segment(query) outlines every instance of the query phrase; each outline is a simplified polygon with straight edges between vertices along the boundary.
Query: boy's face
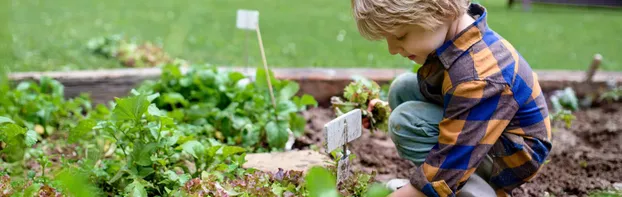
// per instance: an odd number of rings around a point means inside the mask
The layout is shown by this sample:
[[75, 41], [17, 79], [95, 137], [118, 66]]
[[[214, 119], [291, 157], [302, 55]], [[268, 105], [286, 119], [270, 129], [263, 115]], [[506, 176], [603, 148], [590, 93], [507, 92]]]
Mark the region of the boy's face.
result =
[[414, 61], [418, 64], [424, 64], [429, 54], [433, 52], [445, 42], [447, 33], [450, 25], [443, 25], [432, 31], [427, 31], [419, 26], [415, 25], [406, 25], [398, 28], [394, 31], [390, 33], [386, 33], [384, 36], [387, 42], [390, 54], [394, 55], [398, 54], [404, 57]]

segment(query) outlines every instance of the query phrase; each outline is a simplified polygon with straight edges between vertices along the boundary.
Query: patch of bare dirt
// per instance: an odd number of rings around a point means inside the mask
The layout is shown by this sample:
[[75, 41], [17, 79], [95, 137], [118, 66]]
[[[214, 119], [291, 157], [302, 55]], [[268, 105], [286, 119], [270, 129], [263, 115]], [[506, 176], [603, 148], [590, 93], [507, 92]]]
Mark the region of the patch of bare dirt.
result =
[[[547, 162], [535, 179], [514, 190], [514, 196], [543, 196], [547, 193], [557, 196], [586, 196], [593, 191], [611, 189], [614, 183], [622, 183], [622, 104], [616, 103], [604, 106], [582, 110], [575, 113], [577, 118], [573, 123], [571, 128], [555, 127], [553, 134], [553, 148]], [[356, 159], [352, 162], [354, 170], [377, 171], [377, 181], [384, 181], [394, 178], [407, 178], [411, 169], [415, 165], [399, 156], [391, 139], [383, 132], [374, 132], [364, 131], [362, 137], [353, 142], [350, 147], [352, 152], [356, 154]], [[330, 121], [335, 116], [330, 109], [322, 108], [313, 108], [303, 114], [308, 121], [305, 135], [296, 140], [295, 148], [308, 149], [310, 145], [318, 146], [322, 152], [324, 143], [323, 128], [324, 124]]]

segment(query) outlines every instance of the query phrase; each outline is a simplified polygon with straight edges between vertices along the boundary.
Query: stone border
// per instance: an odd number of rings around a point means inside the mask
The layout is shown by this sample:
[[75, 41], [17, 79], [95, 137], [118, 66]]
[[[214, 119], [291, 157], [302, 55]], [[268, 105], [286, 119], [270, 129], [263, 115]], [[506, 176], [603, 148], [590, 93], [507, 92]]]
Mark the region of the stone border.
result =
[[[61, 82], [66, 86], [65, 93], [67, 97], [73, 97], [78, 95], [82, 92], [90, 93], [94, 103], [105, 103], [117, 97], [122, 97], [128, 95], [129, 91], [144, 80], [157, 78], [161, 73], [161, 68], [129, 68], [127, 69], [99, 70], [91, 70], [67, 72], [34, 72], [12, 73], [9, 77], [12, 81], [35, 80], [42, 76], [49, 76]], [[322, 106], [329, 106], [330, 96], [341, 95], [344, 87], [352, 80], [352, 76], [362, 76], [382, 84], [388, 83], [396, 76], [409, 70], [401, 69], [345, 68], [341, 69], [315, 68], [272, 68], [276, 78], [297, 81], [300, 85], [300, 93], [306, 93], [315, 97]], [[567, 87], [573, 87], [579, 97], [594, 92], [601, 92], [605, 90], [608, 82], [622, 83], [622, 72], [597, 72], [594, 76], [592, 82], [585, 82], [585, 72], [576, 71], [537, 70], [542, 89], [546, 93]], [[239, 71], [252, 78], [254, 78], [255, 68], [229, 67], [221, 67], [219, 69]], [[186, 72], [185, 67], [181, 72]]]

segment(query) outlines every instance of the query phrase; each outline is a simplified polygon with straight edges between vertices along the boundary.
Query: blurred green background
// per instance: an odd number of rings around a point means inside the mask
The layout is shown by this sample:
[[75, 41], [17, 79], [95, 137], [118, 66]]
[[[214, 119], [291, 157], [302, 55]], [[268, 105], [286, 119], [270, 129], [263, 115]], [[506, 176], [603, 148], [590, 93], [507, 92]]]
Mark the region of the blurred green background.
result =
[[[264, 0], [260, 1], [242, 0], [67, 0], [3, 0], [1, 4], [0, 27], [0, 63], [14, 71], [39, 71], [120, 68], [120, 63], [97, 56], [86, 49], [86, 44], [90, 38], [121, 34], [139, 41], [151, 41], [161, 44], [169, 54], [198, 63], [208, 63], [224, 66], [245, 66], [247, 61], [244, 55], [248, 53], [250, 66], [261, 66], [261, 60], [255, 32], [235, 29], [236, 9], [252, 9], [260, 11], [260, 23], [268, 64], [278, 67], [363, 67], [410, 68], [413, 64], [407, 59], [389, 54], [385, 43], [380, 41], [370, 42], [360, 36], [352, 19], [349, 0]], [[580, 70], [585, 69], [596, 52], [604, 56], [602, 70], [622, 70], [622, 35], [622, 9], [593, 8], [553, 5], [534, 5], [530, 11], [522, 11], [520, 3], [508, 10], [506, 0], [479, 0], [489, 10], [488, 21], [490, 26], [512, 43], [535, 69], [557, 69]]]

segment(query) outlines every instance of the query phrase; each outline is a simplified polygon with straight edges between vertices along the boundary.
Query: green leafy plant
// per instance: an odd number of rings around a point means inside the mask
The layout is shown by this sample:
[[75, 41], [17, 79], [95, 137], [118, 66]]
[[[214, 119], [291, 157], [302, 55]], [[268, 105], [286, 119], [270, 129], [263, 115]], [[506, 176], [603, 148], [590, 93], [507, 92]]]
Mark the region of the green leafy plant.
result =
[[332, 97], [331, 100], [332, 106], [337, 116], [339, 116], [355, 109], [361, 109], [363, 117], [370, 120], [372, 131], [379, 129], [387, 132], [388, 124], [388, 119], [390, 115], [390, 108], [387, 104], [379, 102], [372, 107], [371, 113], [367, 112], [369, 102], [374, 99], [379, 99], [381, 90], [380, 86], [376, 82], [363, 78], [357, 78], [346, 87], [345, 87], [343, 96], [344, 100], [339, 97]]
[[576, 119], [576, 117], [574, 116], [570, 110], [562, 110], [551, 114], [551, 120], [554, 121], [561, 121], [565, 123], [565, 127], [568, 128], [570, 128], [572, 124], [572, 121]]
[[267, 72], [262, 69], [257, 69], [256, 76], [257, 80], [253, 83], [241, 73], [237, 72], [224, 71], [209, 65], [194, 65], [184, 74], [178, 65], [170, 64], [164, 66], [161, 78], [155, 81], [147, 81], [140, 86], [139, 90], [146, 92], [158, 92], [163, 95], [154, 100], [155, 105], [178, 122], [192, 124], [203, 135], [209, 136], [229, 145], [238, 145], [249, 147], [250, 151], [258, 152], [284, 149], [289, 137], [289, 130], [296, 136], [303, 134], [306, 121], [299, 113], [309, 106], [317, 106], [317, 101], [310, 95], [295, 96], [299, 89], [299, 85], [295, 82], [284, 80], [278, 80], [271, 74], [271, 83], [274, 87], [276, 103], [276, 109], [272, 105], [267, 82], [265, 81]]
[[571, 111], [573, 112], [579, 109], [579, 102], [573, 89], [569, 87], [565, 88], [566, 89], [556, 91], [551, 95], [550, 100], [553, 106], [553, 110], [556, 112], [566, 109]]
[[553, 112], [550, 116], [552, 121], [563, 121], [568, 129], [572, 125], [572, 121], [577, 118], [571, 113], [579, 109], [579, 102], [577, 98], [573, 89], [568, 87], [563, 90], [558, 90], [554, 92], [550, 98], [551, 103], [553, 108]]
[[244, 149], [240, 147], [224, 146], [204, 138], [200, 138], [187, 131], [181, 131], [172, 118], [167, 116], [151, 102], [160, 96], [157, 94], [149, 95], [134, 91], [132, 96], [116, 99], [109, 119], [96, 122], [89, 119], [83, 120], [73, 131], [75, 140], [80, 140], [92, 130], [95, 134], [112, 143], [105, 152], [113, 152], [109, 156], [99, 155], [104, 162], [94, 167], [92, 176], [99, 180], [100, 184], [111, 189], [113, 193], [122, 193], [133, 196], [163, 195], [182, 185], [192, 177], [196, 177], [202, 171], [208, 171], [216, 169], [222, 169], [233, 174], [244, 162]]
[[2, 143], [2, 147], [0, 147], [0, 153], [4, 153], [6, 157], [1, 159], [8, 162], [14, 162], [21, 161], [23, 158], [25, 153], [25, 149], [34, 145], [37, 141], [38, 136], [36, 132], [32, 130], [27, 129], [17, 124], [11, 119], [6, 117], [0, 116], [0, 143]]
[[0, 116], [5, 116], [11, 118], [17, 124], [36, 131], [40, 134], [48, 135], [59, 129], [66, 129], [71, 127], [79, 120], [84, 118], [84, 114], [88, 113], [92, 109], [90, 99], [87, 94], [82, 94], [75, 98], [67, 100], [64, 97], [64, 86], [59, 82], [46, 76], [40, 78], [38, 83], [31, 81], [24, 81], [18, 84], [15, 88], [10, 88], [7, 83], [4, 88], [0, 88], [0, 94], [3, 95], [0, 99]]
[[608, 91], [607, 91], [600, 95], [599, 99], [602, 101], [606, 101], [610, 103], [619, 101], [622, 96], [622, 86], [618, 86], [620, 87], [616, 87]]

